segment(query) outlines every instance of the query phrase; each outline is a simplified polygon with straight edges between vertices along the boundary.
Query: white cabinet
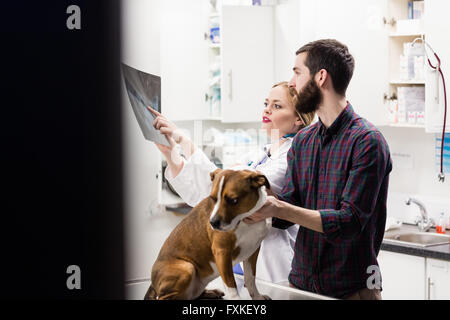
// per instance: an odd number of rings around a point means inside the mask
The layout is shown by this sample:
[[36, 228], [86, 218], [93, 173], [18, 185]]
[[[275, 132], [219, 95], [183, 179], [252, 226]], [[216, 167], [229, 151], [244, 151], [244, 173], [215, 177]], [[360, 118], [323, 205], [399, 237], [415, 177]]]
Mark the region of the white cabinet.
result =
[[314, 10], [314, 39], [333, 38], [347, 45], [355, 60], [355, 67], [354, 74], [347, 91], [347, 96], [357, 113], [376, 125], [385, 125], [387, 121], [387, 107], [383, 98], [388, 89], [388, 56], [387, 51], [388, 47], [388, 32], [383, 22], [383, 18], [387, 13], [387, 0], [316, 0]]
[[[388, 5], [388, 14], [385, 20], [389, 33], [388, 57], [389, 79], [389, 90], [386, 96], [386, 103], [392, 106], [387, 110], [388, 116], [388, 121], [390, 126], [404, 128], [418, 128], [422, 129], [426, 126], [423, 122], [424, 112], [424, 98], [425, 81], [423, 75], [423, 65], [418, 63], [412, 67], [412, 59], [416, 59], [413, 55], [410, 49], [406, 50], [410, 53], [406, 56], [405, 45], [412, 42], [420, 37], [424, 36], [423, 19], [408, 19], [408, 2], [404, 0], [389, 0]], [[422, 52], [416, 47], [422, 44], [419, 42], [416, 46], [415, 54]], [[416, 98], [411, 100], [412, 96]]]
[[[388, 24], [390, 25], [389, 54], [389, 66], [391, 75], [390, 80], [390, 97], [394, 92], [395, 94], [398, 86], [407, 87], [416, 86], [425, 88], [425, 123], [409, 124], [410, 123], [396, 124], [391, 126], [426, 128], [426, 132], [435, 133], [440, 133], [442, 130], [444, 111], [444, 95], [442, 79], [437, 77], [437, 72], [431, 68], [425, 59], [424, 71], [425, 77], [418, 80], [404, 81], [400, 80], [398, 76], [399, 70], [399, 57], [403, 50], [403, 44], [407, 42], [411, 43], [418, 38], [422, 37], [427, 41], [442, 60], [442, 69], [445, 76], [450, 70], [445, 62], [450, 56], [450, 48], [448, 45], [448, 31], [450, 28], [450, 21], [445, 13], [450, 9], [450, 2], [445, 0], [424, 0], [424, 17], [419, 20], [407, 20], [407, 0], [389, 0], [389, 9]], [[436, 65], [437, 61], [432, 52], [426, 47], [429, 56], [432, 63]], [[410, 27], [405, 30], [398, 31], [409, 25]], [[421, 44], [420, 39], [416, 43]], [[450, 122], [447, 118], [447, 126]], [[447, 132], [450, 132], [450, 128], [447, 128]], [[418, 22], [412, 24], [408, 22]]]
[[426, 276], [427, 284], [426, 282], [427, 290], [427, 298], [433, 300], [446, 300], [450, 299], [450, 262], [436, 259], [427, 258], [426, 268], [427, 268]]
[[[273, 7], [247, 6], [222, 6], [220, 12], [220, 44], [213, 44], [210, 39], [211, 7], [208, 0], [173, 0], [164, 2], [161, 32], [161, 69], [162, 111], [172, 121], [197, 120], [221, 120], [225, 122], [247, 122], [260, 121], [264, 101], [274, 81], [274, 20]], [[220, 82], [221, 90], [221, 111], [217, 114], [215, 105], [211, 107], [211, 75], [212, 53], [220, 52], [221, 62]]]
[[[427, 0], [424, 2], [425, 8], [425, 24], [426, 40], [441, 59], [443, 73], [447, 81], [447, 89], [449, 88], [450, 64], [450, 48], [448, 40], [449, 39], [450, 21], [448, 17], [448, 13], [450, 9], [450, 1], [446, 0]], [[436, 71], [427, 66], [425, 75], [426, 79], [425, 96], [426, 94], [426, 132], [436, 132], [441, 133], [442, 129], [444, 110], [444, 92], [441, 78], [437, 79]], [[446, 132], [450, 132], [450, 116], [447, 112]], [[436, 60], [431, 51], [428, 51], [431, 62], [436, 66]]]
[[203, 0], [172, 0], [163, 2], [161, 22], [160, 51], [161, 75], [161, 101], [163, 114], [173, 121], [203, 119], [207, 117], [208, 106], [206, 96], [208, 90], [208, 76], [209, 42], [207, 37], [208, 29], [209, 1]]
[[397, 253], [381, 250], [378, 256], [378, 260], [382, 279], [382, 298], [386, 300], [398, 299], [405, 300], [425, 300], [425, 258], [404, 254]]
[[273, 7], [247, 6], [223, 6], [222, 11], [221, 29], [222, 71], [222, 122], [248, 122], [261, 121], [264, 101], [274, 81], [274, 51], [273, 44], [274, 40]]
[[[400, 73], [400, 56], [403, 52], [403, 44], [424, 35], [426, 40], [440, 57], [442, 61], [442, 70], [448, 79], [450, 72], [450, 64], [445, 62], [450, 59], [450, 46], [448, 46], [448, 30], [450, 30], [450, 20], [447, 13], [450, 9], [450, 0], [425, 0], [423, 28], [417, 27], [401, 31], [399, 25], [407, 25], [408, 20], [408, 0], [316, 0], [313, 5], [308, 6], [308, 13], [313, 17], [308, 18], [314, 28], [308, 31], [310, 37], [301, 37], [314, 39], [329, 38], [335, 38], [348, 45], [356, 60], [354, 75], [347, 92], [347, 96], [354, 106], [356, 112], [378, 126], [389, 125], [396, 127], [426, 128], [427, 132], [441, 132], [442, 128], [444, 111], [444, 93], [441, 79], [437, 80], [436, 72], [428, 66], [427, 61], [425, 68], [425, 79], [403, 80], [399, 77]], [[399, 86], [406, 87], [416, 86], [425, 88], [425, 123], [391, 123], [396, 121], [392, 109], [395, 103], [390, 107], [390, 99], [397, 100], [397, 90]], [[433, 54], [429, 51], [432, 63], [437, 64]], [[447, 132], [450, 132], [450, 120], [447, 116]], [[354, 12], [360, 13], [355, 16]]]
[[427, 299], [434, 300], [445, 300], [450, 299], [450, 262], [431, 258], [420, 257], [381, 250], [378, 257], [382, 279], [382, 298], [386, 300], [396, 299], [409, 300], [423, 300]]

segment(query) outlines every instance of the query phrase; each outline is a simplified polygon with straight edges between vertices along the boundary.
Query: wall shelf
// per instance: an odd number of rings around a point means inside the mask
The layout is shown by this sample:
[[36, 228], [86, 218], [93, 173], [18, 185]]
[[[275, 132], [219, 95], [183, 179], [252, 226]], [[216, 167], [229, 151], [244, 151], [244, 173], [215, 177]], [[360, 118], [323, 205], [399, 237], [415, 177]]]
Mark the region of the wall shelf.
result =
[[[416, 87], [420, 90], [425, 87], [425, 79], [418, 79], [402, 80], [403, 77], [409, 76], [414, 77], [411, 73], [412, 62], [409, 57], [405, 57], [401, 60], [401, 56], [405, 54], [405, 43], [411, 43], [417, 38], [425, 38], [424, 19], [412, 19], [408, 13], [408, 0], [388, 0], [388, 12], [387, 16], [394, 23], [389, 23], [388, 39], [388, 66], [389, 70], [388, 79], [388, 96], [392, 97], [395, 96], [397, 101], [391, 101], [388, 106], [389, 114], [398, 113], [398, 117], [405, 115], [406, 119], [408, 112], [417, 109], [410, 109], [406, 104], [411, 101], [404, 101], [405, 97], [398, 100], [398, 90], [402, 87], [408, 87], [408, 90]], [[386, 127], [399, 128], [425, 129], [425, 124], [412, 124], [407, 122], [397, 123], [390, 123], [393, 119], [391, 115], [387, 120]], [[417, 78], [426, 76], [416, 72]]]
[[394, 33], [390, 33], [389, 36], [394, 38], [409, 37], [417, 37], [419, 38], [424, 36], [424, 33], [402, 33], [392, 32]]
[[412, 128], [421, 129], [425, 129], [425, 124], [415, 124], [401, 123], [398, 123], [394, 124], [388, 124], [389, 127], [406, 128]]
[[208, 121], [208, 120], [215, 121], [220, 121], [223, 119], [219, 116], [216, 117], [212, 116], [208, 116], [210, 117], [206, 117], [202, 119], [199, 120], [203, 120]]
[[392, 85], [425, 85], [425, 80], [391, 80], [389, 83]]

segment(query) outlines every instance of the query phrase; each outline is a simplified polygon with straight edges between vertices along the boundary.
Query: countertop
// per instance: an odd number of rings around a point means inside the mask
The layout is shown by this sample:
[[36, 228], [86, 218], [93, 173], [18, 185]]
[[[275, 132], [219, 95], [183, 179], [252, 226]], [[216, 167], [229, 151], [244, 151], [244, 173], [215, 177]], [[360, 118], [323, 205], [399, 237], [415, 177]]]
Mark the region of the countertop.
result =
[[[381, 246], [381, 250], [413, 255], [418, 256], [450, 261], [450, 244], [438, 245], [426, 247], [422, 247], [401, 243], [395, 243], [383, 241]], [[393, 233], [418, 232], [418, 227], [415, 225], [403, 224], [399, 229], [395, 229], [391, 230], [385, 232], [385, 237]], [[435, 233], [435, 229], [431, 228], [428, 232], [431, 233]], [[450, 235], [450, 231], [447, 231], [446, 234]]]

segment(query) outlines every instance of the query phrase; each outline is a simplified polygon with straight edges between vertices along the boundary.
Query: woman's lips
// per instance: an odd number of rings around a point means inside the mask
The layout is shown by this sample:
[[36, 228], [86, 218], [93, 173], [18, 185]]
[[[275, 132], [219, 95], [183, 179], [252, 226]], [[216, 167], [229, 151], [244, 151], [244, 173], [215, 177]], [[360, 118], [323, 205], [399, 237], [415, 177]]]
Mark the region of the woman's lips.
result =
[[267, 117], [263, 117], [262, 123], [263, 122], [264, 123], [268, 123], [272, 121], [268, 118]]

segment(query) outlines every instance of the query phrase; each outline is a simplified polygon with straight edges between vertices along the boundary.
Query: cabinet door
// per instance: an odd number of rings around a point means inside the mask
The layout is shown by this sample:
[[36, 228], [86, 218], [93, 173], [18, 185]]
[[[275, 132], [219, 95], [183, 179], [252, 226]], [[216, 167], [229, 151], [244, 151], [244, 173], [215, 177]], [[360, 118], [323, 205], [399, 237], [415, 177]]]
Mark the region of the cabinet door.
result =
[[428, 299], [435, 300], [446, 300], [450, 299], [450, 262], [428, 258], [427, 259], [427, 295]]
[[[447, 15], [450, 9], [450, 1], [446, 0], [427, 0], [424, 2], [425, 8], [425, 18], [424, 22], [425, 28], [426, 40], [441, 59], [443, 73], [447, 81], [447, 90], [448, 84], [450, 72], [450, 47], [448, 44], [450, 25], [450, 20]], [[425, 83], [425, 108], [426, 132], [442, 132], [443, 119], [444, 113], [444, 92], [441, 78], [437, 79], [437, 74], [426, 62]], [[450, 116], [447, 112], [446, 132], [450, 132]], [[436, 65], [436, 60], [431, 51], [427, 51], [433, 65]]]
[[274, 74], [273, 49], [273, 8], [256, 6], [222, 6], [221, 29], [222, 55], [222, 90], [221, 97], [223, 122], [259, 122], [262, 118], [264, 100], [273, 84]]
[[378, 260], [382, 279], [382, 298], [386, 300], [394, 300], [398, 299], [405, 300], [425, 300], [425, 258], [381, 250], [378, 256]]
[[375, 125], [386, 125], [388, 121], [388, 104], [384, 102], [384, 95], [389, 90], [388, 67], [388, 30], [383, 21], [383, 17], [387, 17], [387, 0], [317, 0], [311, 13], [313, 16], [309, 18], [314, 24], [315, 30], [313, 39], [333, 38], [347, 45], [355, 60], [355, 70], [347, 92], [347, 97], [357, 113]]
[[160, 41], [161, 49], [160, 59], [161, 63], [161, 94], [162, 112], [170, 119], [175, 121], [205, 119], [208, 115], [208, 107], [205, 96], [208, 91], [208, 42], [204, 35], [208, 33], [208, 19], [209, 9], [207, 0], [172, 0], [163, 2], [161, 22], [161, 37]]

